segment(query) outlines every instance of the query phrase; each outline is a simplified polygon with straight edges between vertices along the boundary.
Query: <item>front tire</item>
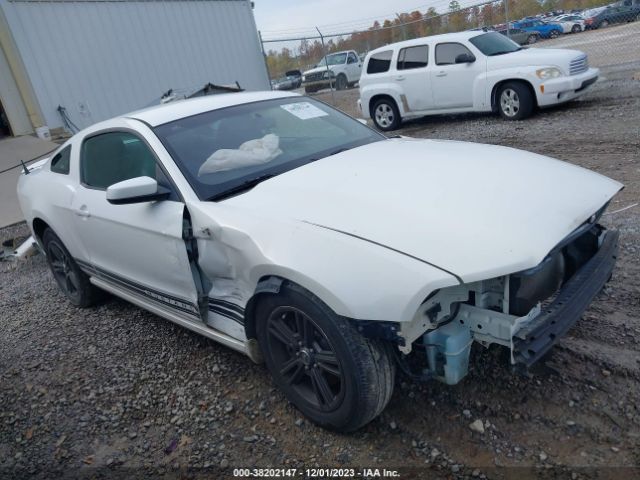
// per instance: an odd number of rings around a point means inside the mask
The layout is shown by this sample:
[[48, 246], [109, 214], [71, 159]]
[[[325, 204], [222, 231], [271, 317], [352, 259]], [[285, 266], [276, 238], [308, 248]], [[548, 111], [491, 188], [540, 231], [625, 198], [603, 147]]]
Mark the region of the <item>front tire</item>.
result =
[[102, 291], [90, 283], [89, 276], [84, 273], [79, 267], [58, 236], [48, 227], [43, 234], [43, 244], [47, 259], [53, 275], [59, 287], [72, 304], [78, 307], [85, 308], [95, 304], [103, 295]]
[[375, 125], [379, 130], [386, 131], [391, 131], [397, 129], [401, 122], [399, 111], [394, 101], [389, 98], [384, 98], [375, 102], [371, 112], [371, 116]]
[[530, 44], [535, 44], [538, 40], [538, 36], [536, 35], [530, 35], [527, 39], [527, 43]]
[[555, 38], [559, 37], [560, 33], [556, 30], [552, 30], [550, 33], [550, 37], [551, 39], [555, 39]]
[[276, 384], [296, 407], [313, 422], [328, 429], [347, 432], [355, 430], [366, 424], [380, 414], [390, 399], [394, 387], [395, 367], [387, 345], [380, 341], [364, 338], [349, 321], [335, 314], [320, 300], [300, 287], [288, 286], [282, 288], [280, 294], [265, 296], [257, 307], [257, 336], [266, 364]]
[[582, 31], [582, 30], [579, 24], [574, 24], [572, 27], [571, 32], [574, 33], [578, 33]]
[[521, 120], [530, 116], [533, 111], [535, 105], [533, 95], [527, 86], [520, 82], [508, 82], [499, 89], [497, 96], [497, 104], [499, 112], [503, 119], [510, 120]]
[[343, 74], [339, 74], [336, 79], [336, 90], [343, 90], [347, 88], [348, 84], [347, 77]]

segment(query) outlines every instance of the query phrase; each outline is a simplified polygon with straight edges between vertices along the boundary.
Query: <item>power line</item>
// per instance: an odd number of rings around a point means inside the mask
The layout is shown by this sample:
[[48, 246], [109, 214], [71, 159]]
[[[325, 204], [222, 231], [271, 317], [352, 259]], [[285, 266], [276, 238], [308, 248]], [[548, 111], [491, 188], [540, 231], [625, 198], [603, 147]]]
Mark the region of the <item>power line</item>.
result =
[[[399, 24], [394, 24], [387, 26], [382, 26], [378, 28], [370, 28], [365, 30], [353, 31], [329, 34], [330, 33], [323, 33], [324, 38], [325, 37], [350, 36], [354, 34], [377, 32], [414, 24], [426, 21], [430, 19], [445, 17], [458, 12], [449, 12], [427, 17], [423, 14], [420, 19], [410, 21]], [[272, 39], [263, 39], [262, 42], [265, 43], [284, 42], [291, 41], [319, 39], [321, 37], [317, 34], [308, 36]], [[497, 3], [496, 0], [490, 0], [484, 2], [468, 6], [459, 10], [462, 11], [491, 4]]]
[[[377, 21], [381, 19], [386, 20], [390, 18], [395, 18], [395, 13], [391, 13], [385, 15], [373, 16], [360, 19], [329, 24], [319, 25], [317, 26], [323, 31], [323, 35], [336, 35], [329, 33], [324, 34], [324, 30], [333, 28], [334, 27], [341, 27], [341, 30], [349, 28], [357, 28], [369, 24], [373, 21]], [[261, 30], [263, 34], [291, 34], [312, 32], [316, 27], [307, 27], [302, 29]], [[450, 3], [449, 0], [440, 0], [427, 5], [421, 5], [408, 9], [410, 12], [419, 11], [423, 9], [427, 10], [430, 8], [440, 8], [444, 6], [448, 9]], [[479, 5], [469, 5], [465, 7], [461, 7], [462, 10]], [[494, 2], [488, 2], [491, 3], [497, 2], [500, 0], [494, 0]]]

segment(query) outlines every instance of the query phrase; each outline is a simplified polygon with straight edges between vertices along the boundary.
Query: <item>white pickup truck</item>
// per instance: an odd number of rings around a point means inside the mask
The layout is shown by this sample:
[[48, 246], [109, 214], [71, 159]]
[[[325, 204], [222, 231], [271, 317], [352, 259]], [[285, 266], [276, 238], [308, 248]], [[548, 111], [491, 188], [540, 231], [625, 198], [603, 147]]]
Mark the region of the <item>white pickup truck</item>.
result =
[[306, 93], [312, 93], [324, 88], [334, 87], [338, 90], [342, 90], [354, 85], [358, 82], [362, 71], [362, 63], [357, 53], [352, 50], [333, 53], [324, 57], [314, 68], [303, 72], [302, 81]]
[[433, 114], [446, 114], [464, 112], [499, 112], [506, 120], [519, 120], [528, 117], [536, 107], [544, 107], [569, 101], [585, 93], [598, 80], [599, 70], [589, 67], [586, 53], [574, 50], [539, 48], [524, 48], [497, 32], [468, 31], [415, 39], [384, 46], [370, 52], [365, 59], [366, 70], [362, 74], [359, 84], [360, 90], [359, 108], [365, 118], [372, 118], [377, 128], [386, 131], [398, 128], [402, 120]]

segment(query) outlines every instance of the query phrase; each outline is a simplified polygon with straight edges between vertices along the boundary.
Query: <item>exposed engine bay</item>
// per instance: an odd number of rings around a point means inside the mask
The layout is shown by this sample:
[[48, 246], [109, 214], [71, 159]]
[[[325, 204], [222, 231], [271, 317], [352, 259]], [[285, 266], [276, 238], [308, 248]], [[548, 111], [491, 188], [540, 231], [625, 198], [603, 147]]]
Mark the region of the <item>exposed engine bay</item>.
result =
[[400, 335], [406, 342], [399, 347], [401, 363], [413, 356], [412, 366], [417, 355], [422, 358], [422, 369], [412, 375], [427, 379], [437, 379], [448, 384], [456, 384], [467, 374], [471, 344], [477, 342], [486, 347], [496, 344], [509, 348], [511, 365], [527, 368], [542, 357], [556, 340], [573, 325], [610, 276], [617, 250], [617, 232], [608, 232], [593, 219], [585, 223], [554, 248], [542, 262], [532, 269], [488, 280], [459, 285], [434, 292], [422, 304], [412, 322], [402, 325]]

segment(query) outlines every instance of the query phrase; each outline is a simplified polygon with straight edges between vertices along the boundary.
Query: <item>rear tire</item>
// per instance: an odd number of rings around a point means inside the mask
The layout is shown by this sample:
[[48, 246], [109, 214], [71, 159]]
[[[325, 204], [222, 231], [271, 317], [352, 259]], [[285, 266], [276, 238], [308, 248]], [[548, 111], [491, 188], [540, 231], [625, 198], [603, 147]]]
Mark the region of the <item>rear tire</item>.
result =
[[400, 126], [401, 118], [397, 107], [395, 101], [389, 98], [383, 98], [377, 101], [376, 101], [371, 110], [371, 116], [376, 127], [382, 131], [391, 131], [396, 129]]
[[560, 33], [556, 30], [551, 30], [550, 34], [550, 38], [553, 39], [559, 37]]
[[600, 23], [599, 28], [607, 28], [609, 25], [609, 21], [605, 20], [604, 20]]
[[347, 432], [357, 430], [380, 414], [390, 400], [394, 388], [395, 366], [388, 344], [363, 337], [349, 321], [337, 315], [319, 299], [296, 285], [282, 287], [279, 294], [265, 296], [256, 307], [257, 336], [266, 364], [275, 382], [291, 403], [313, 422], [328, 429]]
[[531, 92], [527, 86], [520, 82], [508, 82], [501, 87], [497, 93], [496, 99], [498, 110], [503, 119], [516, 121], [524, 119], [528, 117], [532, 114], [535, 104], [533, 96]]
[[85, 308], [93, 305], [98, 301], [103, 298], [104, 292], [90, 283], [89, 276], [82, 271], [60, 239], [50, 228], [47, 228], [43, 235], [43, 243], [48, 262], [55, 280], [59, 287], [72, 304], [81, 308]]

